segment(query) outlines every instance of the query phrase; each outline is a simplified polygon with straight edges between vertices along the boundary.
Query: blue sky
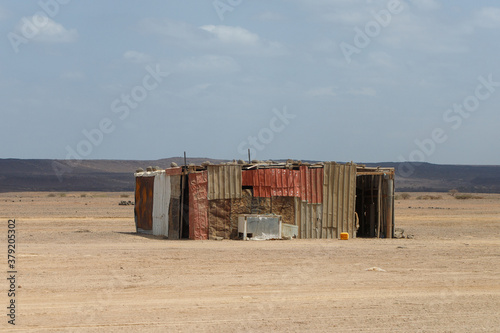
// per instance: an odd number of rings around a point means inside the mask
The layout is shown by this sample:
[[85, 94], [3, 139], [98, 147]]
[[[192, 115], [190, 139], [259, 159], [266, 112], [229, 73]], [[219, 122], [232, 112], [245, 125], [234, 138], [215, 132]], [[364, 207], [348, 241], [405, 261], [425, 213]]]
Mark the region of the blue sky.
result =
[[500, 142], [500, 67], [499, 60], [500, 6], [496, 1], [372, 0], [317, 0], [261, 1], [257, 0], [155, 1], [111, 1], [43, 0], [39, 1], [0, 1], [0, 85], [1, 91], [0, 158], [155, 159], [183, 155], [231, 159], [246, 158], [247, 148], [257, 159], [279, 159], [284, 158], [367, 162], [411, 160], [445, 164], [500, 164], [498, 149]]

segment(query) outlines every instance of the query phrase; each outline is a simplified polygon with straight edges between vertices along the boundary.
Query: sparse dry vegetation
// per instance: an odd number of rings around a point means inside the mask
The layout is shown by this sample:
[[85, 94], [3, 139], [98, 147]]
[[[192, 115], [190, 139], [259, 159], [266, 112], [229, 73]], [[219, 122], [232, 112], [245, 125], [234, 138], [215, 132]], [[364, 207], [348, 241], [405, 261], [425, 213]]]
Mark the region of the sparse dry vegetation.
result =
[[406, 200], [411, 198], [411, 195], [407, 193], [402, 193], [395, 196], [396, 201], [397, 200]]
[[460, 200], [473, 199], [480, 199], [484, 198], [481, 196], [477, 196], [477, 195], [462, 193], [464, 194], [457, 194], [454, 196], [455, 198]]
[[442, 196], [438, 195], [422, 195], [424, 196], [419, 196], [415, 199], [420, 200], [438, 200], [442, 199]]

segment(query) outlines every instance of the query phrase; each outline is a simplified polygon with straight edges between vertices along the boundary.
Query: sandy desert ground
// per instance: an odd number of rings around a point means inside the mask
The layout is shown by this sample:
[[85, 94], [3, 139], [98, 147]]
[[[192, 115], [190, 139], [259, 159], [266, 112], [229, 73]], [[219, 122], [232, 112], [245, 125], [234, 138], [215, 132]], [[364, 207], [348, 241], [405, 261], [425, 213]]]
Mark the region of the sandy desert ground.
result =
[[[483, 199], [457, 200], [446, 194], [439, 200], [417, 200], [414, 192], [410, 200], [396, 200], [396, 225], [415, 237], [411, 239], [295, 240], [281, 241], [172, 241], [136, 235], [133, 218], [133, 206], [118, 206], [120, 200], [133, 200], [133, 193], [70, 193], [48, 197], [49, 193], [2, 193], [0, 197], [0, 219], [2, 223], [2, 269], [7, 275], [7, 220], [16, 218], [16, 267], [17, 271], [16, 326], [8, 325], [6, 315], [1, 316], [0, 330], [46, 332], [144, 331], [149, 332], [414, 332], [500, 332], [500, 194], [485, 194]], [[8, 281], [2, 278], [2, 308], [6, 314]], [[369, 271], [370, 267], [378, 267], [386, 271]]]

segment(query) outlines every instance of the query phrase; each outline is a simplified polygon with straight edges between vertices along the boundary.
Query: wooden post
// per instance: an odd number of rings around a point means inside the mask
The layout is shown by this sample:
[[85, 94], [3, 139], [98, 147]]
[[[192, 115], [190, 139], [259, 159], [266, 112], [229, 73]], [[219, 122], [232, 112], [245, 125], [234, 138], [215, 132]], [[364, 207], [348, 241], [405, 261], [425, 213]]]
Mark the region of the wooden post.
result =
[[394, 182], [393, 179], [388, 178], [387, 183], [387, 192], [386, 219], [386, 238], [392, 238], [393, 213], [393, 203], [394, 197], [393, 186]]
[[382, 176], [380, 175], [377, 177], [379, 178], [378, 187], [378, 208], [377, 223], [378, 221], [377, 230], [377, 238], [380, 238], [381, 221], [381, 217], [382, 199]]
[[374, 193], [373, 189], [374, 189], [375, 176], [371, 174], [370, 189], [371, 202], [370, 207], [370, 227], [369, 236], [374, 238], [375, 234], [375, 229], [374, 231], [375, 225], [375, 210]]

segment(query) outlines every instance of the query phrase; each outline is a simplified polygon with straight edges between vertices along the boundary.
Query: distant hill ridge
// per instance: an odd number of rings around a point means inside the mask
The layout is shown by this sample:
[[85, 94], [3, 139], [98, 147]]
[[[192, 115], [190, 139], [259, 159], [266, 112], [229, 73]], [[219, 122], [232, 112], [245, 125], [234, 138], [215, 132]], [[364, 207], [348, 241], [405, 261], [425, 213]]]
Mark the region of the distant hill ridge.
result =
[[[184, 160], [181, 156], [157, 160], [84, 160], [80, 161], [37, 159], [0, 159], [0, 192], [39, 191], [134, 191], [134, 172], [138, 167], [158, 166], [162, 168], [168, 168], [172, 162], [182, 165]], [[358, 163], [370, 166], [394, 167], [396, 171], [396, 191], [444, 192], [454, 188], [462, 192], [500, 193], [500, 166], [460, 165], [441, 165], [426, 163], [413, 163], [382, 162], [378, 163]], [[206, 158], [187, 158], [188, 163], [200, 164], [205, 161], [219, 163], [228, 161]]]

